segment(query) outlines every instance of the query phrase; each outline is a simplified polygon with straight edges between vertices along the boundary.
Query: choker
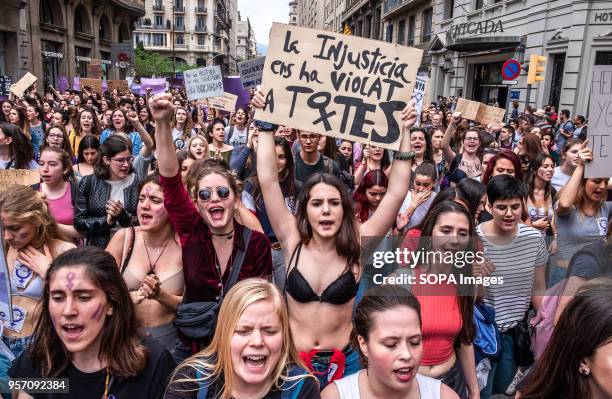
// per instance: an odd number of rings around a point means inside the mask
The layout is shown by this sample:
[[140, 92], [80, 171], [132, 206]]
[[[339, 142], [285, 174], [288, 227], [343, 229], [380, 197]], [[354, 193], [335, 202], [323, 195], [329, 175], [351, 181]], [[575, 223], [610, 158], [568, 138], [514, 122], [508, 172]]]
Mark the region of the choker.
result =
[[216, 236], [226, 236], [228, 240], [231, 240], [233, 237], [234, 229], [228, 233], [225, 233], [219, 234], [211, 232], [211, 235]]

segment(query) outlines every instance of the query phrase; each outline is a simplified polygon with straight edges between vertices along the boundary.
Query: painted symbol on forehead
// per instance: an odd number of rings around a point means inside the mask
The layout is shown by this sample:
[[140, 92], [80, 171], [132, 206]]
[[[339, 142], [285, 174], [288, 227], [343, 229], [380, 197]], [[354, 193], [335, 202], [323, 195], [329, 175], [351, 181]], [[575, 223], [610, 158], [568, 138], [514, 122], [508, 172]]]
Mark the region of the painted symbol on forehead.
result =
[[145, 192], [147, 196], [150, 196], [151, 194], [152, 189], [150, 185], [149, 184], [146, 188], [145, 186]]
[[92, 315], [92, 320], [94, 320], [97, 322], [99, 322], [102, 316], [103, 312], [102, 313], [103, 308], [101, 304], [98, 304], [98, 306], [96, 310]]
[[73, 285], [73, 281], [75, 277], [75, 276], [74, 272], [69, 272], [67, 275], [66, 279], [67, 281], [67, 285], [68, 289], [72, 290], [74, 283]]

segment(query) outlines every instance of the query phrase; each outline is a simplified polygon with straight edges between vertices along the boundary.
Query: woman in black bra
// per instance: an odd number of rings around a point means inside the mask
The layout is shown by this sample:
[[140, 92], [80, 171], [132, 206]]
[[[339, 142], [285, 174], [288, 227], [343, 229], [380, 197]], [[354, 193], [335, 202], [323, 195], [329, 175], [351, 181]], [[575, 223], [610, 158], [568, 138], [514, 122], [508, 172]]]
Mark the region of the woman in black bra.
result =
[[[342, 182], [335, 177], [327, 174], [316, 174], [307, 180], [299, 196], [296, 218], [287, 210], [278, 179], [273, 132], [260, 132], [259, 138], [257, 171], [266, 208], [273, 229], [282, 246], [288, 271], [286, 288], [291, 330], [297, 348], [303, 361], [319, 379], [321, 389], [334, 380], [356, 372], [360, 369], [358, 353], [349, 346], [352, 327], [352, 310], [362, 270], [360, 266], [360, 236], [382, 238], [393, 224], [408, 189], [411, 170], [411, 160], [409, 130], [417, 119], [413, 101], [402, 111], [403, 129], [399, 155], [390, 174], [388, 191], [375, 214], [359, 227], [355, 219], [352, 200]], [[262, 90], [257, 90], [251, 105], [262, 109], [265, 102]]]

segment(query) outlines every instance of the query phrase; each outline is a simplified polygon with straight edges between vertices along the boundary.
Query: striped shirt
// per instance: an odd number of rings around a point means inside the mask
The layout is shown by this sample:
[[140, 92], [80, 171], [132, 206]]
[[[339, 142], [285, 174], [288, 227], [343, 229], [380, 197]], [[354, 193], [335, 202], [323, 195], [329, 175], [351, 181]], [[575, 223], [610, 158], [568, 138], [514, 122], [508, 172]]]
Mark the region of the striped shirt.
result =
[[477, 226], [477, 233], [484, 245], [484, 254], [492, 261], [496, 268], [490, 277], [503, 277], [503, 284], [488, 286], [484, 302], [495, 309], [495, 318], [501, 332], [507, 331], [523, 319], [531, 301], [536, 267], [545, 267], [548, 257], [548, 252], [544, 239], [539, 230], [519, 223], [517, 235], [511, 243], [503, 246], [496, 245], [489, 241], [482, 231], [481, 225]]

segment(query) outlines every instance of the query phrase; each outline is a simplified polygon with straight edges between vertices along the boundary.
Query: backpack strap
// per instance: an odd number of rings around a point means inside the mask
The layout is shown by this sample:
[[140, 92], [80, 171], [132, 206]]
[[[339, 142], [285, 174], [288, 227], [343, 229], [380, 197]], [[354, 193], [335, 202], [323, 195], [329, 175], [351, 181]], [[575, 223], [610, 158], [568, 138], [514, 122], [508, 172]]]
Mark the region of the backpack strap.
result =
[[121, 271], [120, 271], [122, 275], [127, 267], [131, 258], [133, 252], [135, 240], [135, 230], [133, 226], [130, 226], [129, 231], [128, 229], [130, 236], [130, 241], [127, 252], [126, 257], [125, 257], [121, 267]]
[[283, 382], [283, 386], [281, 388], [282, 391], [280, 399], [295, 399], [299, 398], [300, 393], [304, 384], [305, 379], [310, 377], [309, 376], [306, 371], [298, 367], [294, 364], [287, 365], [288, 369], [287, 376], [291, 378], [302, 376], [304, 378], [298, 379], [294, 379], [288, 380]]
[[324, 155], [321, 156], [323, 156], [324, 164], [324, 171], [325, 173], [333, 175], [333, 167], [332, 160]]
[[206, 399], [208, 392], [208, 391], [210, 384], [205, 381], [201, 380], [203, 378], [202, 373], [198, 370], [196, 370], [196, 378], [198, 381], [198, 386], [199, 386], [197, 394], [197, 399]]
[[237, 280], [244, 261], [245, 256], [247, 251], [252, 231], [247, 227], [243, 225], [243, 237], [244, 249], [239, 249], [235, 259], [232, 265], [229, 278], [226, 285], [223, 290], [219, 303], [221, 303], [223, 299], [223, 295], [230, 290]]
[[226, 144], [230, 144], [229, 143], [233, 135], [234, 129], [234, 125], [231, 125], [228, 132]]
[[449, 174], [450, 175], [452, 175], [455, 170], [457, 169], [461, 162], [463, 157], [463, 154], [457, 154], [453, 159], [450, 165]]

